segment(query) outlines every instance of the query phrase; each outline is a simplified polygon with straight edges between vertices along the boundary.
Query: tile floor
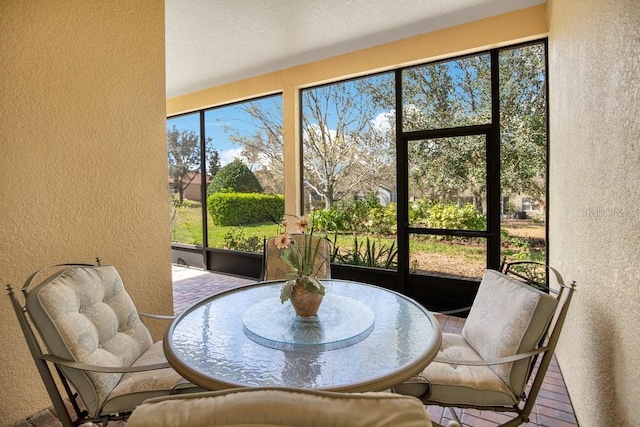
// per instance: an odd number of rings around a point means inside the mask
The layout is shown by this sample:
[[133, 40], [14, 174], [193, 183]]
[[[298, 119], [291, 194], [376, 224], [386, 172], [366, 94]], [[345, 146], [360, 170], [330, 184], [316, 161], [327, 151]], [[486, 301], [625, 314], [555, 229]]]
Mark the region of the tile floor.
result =
[[[193, 268], [187, 268], [179, 266], [173, 266], [173, 283], [174, 313], [178, 314], [193, 303], [203, 298], [222, 291], [253, 283], [255, 280], [222, 274], [216, 274]], [[523, 425], [529, 427], [566, 427], [578, 425], [564, 381], [555, 358], [547, 373], [531, 417], [531, 422]], [[462, 411], [457, 409], [458, 416], [464, 426], [477, 427], [486, 427], [495, 426], [510, 419], [507, 415], [487, 411], [467, 410]], [[11, 427], [57, 427], [61, 425], [56, 418], [52, 408], [48, 408], [28, 418], [12, 425]], [[448, 316], [438, 316], [443, 332], [453, 332], [460, 331], [464, 324], [464, 319]], [[429, 406], [428, 410], [433, 420], [445, 426], [451, 418], [450, 411], [436, 406]], [[108, 427], [127, 427], [125, 422], [111, 422]]]

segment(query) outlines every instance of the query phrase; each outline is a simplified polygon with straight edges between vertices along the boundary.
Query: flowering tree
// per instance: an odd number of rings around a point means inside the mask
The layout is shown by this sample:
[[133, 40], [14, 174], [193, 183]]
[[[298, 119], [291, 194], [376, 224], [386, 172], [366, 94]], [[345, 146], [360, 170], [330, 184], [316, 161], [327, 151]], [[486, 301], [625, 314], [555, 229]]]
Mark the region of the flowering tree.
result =
[[302, 115], [304, 184], [307, 190], [322, 200], [326, 209], [330, 209], [334, 202], [354, 193], [368, 194], [374, 191], [395, 172], [393, 168], [395, 156], [390, 154], [395, 146], [389, 126], [381, 125], [376, 120], [379, 115], [370, 97], [358, 89], [359, 82], [342, 82], [304, 91], [302, 95], [303, 109]]
[[[390, 155], [395, 147], [388, 122], [381, 126], [376, 120], [380, 115], [367, 95], [357, 89], [358, 83], [349, 82], [320, 87], [304, 91], [302, 95], [303, 111], [302, 135], [303, 155], [303, 178], [306, 191], [322, 201], [323, 207], [331, 207], [334, 202], [358, 191], [368, 193], [376, 189], [379, 184], [389, 179], [395, 173], [394, 162]], [[252, 118], [255, 131], [252, 135], [241, 134], [232, 124], [226, 127], [226, 131], [231, 133], [230, 140], [243, 148], [242, 156], [252, 160], [248, 163], [265, 165], [264, 171], [255, 170], [258, 177], [284, 169], [283, 155], [284, 147], [282, 132], [281, 106], [266, 106], [250, 102], [242, 106], [242, 110]]]

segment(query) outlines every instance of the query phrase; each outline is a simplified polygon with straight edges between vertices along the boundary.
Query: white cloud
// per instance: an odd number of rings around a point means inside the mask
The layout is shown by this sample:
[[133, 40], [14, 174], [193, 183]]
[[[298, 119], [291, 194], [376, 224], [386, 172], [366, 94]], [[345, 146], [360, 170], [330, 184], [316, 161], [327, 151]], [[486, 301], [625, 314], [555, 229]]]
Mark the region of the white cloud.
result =
[[240, 148], [231, 148], [233, 149], [224, 150], [220, 151], [219, 154], [220, 162], [221, 166], [225, 166], [226, 164], [230, 163], [237, 158], [242, 158], [242, 149]]
[[[312, 124], [308, 126], [307, 131], [309, 134], [313, 133], [316, 137], [320, 138], [322, 130], [319, 124]], [[331, 139], [335, 139], [337, 135], [337, 131], [334, 129], [330, 129], [326, 132], [328, 132], [329, 136]]]
[[393, 119], [393, 111], [386, 111], [378, 114], [371, 122], [371, 126], [375, 129], [380, 132], [386, 132], [391, 130], [392, 125], [390, 120]]

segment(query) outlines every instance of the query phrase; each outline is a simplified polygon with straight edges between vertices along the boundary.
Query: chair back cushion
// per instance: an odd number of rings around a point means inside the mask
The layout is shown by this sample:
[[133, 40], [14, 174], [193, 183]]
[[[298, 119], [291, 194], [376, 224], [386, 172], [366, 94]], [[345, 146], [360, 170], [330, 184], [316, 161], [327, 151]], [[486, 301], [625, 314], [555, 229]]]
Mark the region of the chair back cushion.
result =
[[187, 395], [150, 399], [135, 409], [127, 423], [127, 427], [162, 427], [263, 426], [325, 427], [330, 426], [376, 427], [388, 426], [401, 427], [428, 427], [432, 425], [428, 414], [421, 401], [413, 397], [389, 393], [338, 393], [313, 390], [282, 388], [244, 388], [214, 392], [196, 393]]
[[[476, 297], [461, 334], [469, 344], [485, 361], [514, 355], [535, 349], [546, 332], [555, 312], [557, 301], [554, 297], [531, 287], [513, 278], [496, 271], [487, 269], [485, 272]], [[516, 362], [490, 366], [511, 389], [517, 397], [524, 390], [529, 372], [529, 359], [524, 359]]]
[[[114, 266], [71, 267], [49, 278], [30, 291], [26, 297], [26, 306], [32, 320], [51, 354], [66, 359], [93, 365], [120, 367], [131, 366], [152, 344], [151, 335], [141, 319]], [[89, 372], [63, 367], [63, 372], [77, 391], [90, 413], [95, 414], [120, 380], [122, 374]]]
[[[304, 244], [304, 239], [311, 239], [310, 242], [312, 249], [318, 248], [318, 254], [315, 259], [314, 274], [319, 279], [331, 279], [330, 264], [330, 252], [329, 248], [330, 244], [329, 240], [324, 237], [313, 235], [304, 235], [300, 233], [294, 233], [290, 236], [295, 240], [295, 244], [302, 248]], [[277, 236], [268, 239], [264, 248], [265, 256], [263, 280], [282, 280], [291, 270], [290, 266], [281, 259], [282, 253], [284, 249], [278, 249], [275, 243], [278, 238]]]

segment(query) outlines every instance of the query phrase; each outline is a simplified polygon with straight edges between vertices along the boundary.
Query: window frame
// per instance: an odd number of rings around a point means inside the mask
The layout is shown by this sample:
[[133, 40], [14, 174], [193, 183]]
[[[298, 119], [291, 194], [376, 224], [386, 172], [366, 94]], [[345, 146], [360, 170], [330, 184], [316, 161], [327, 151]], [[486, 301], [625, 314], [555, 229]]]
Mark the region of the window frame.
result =
[[[441, 308], [446, 309], [448, 302], [468, 297], [472, 298], [477, 281], [472, 280], [444, 278], [433, 275], [423, 275], [411, 274], [408, 244], [410, 234], [426, 234], [479, 237], [487, 239], [487, 268], [498, 268], [501, 260], [500, 244], [501, 210], [500, 167], [500, 141], [499, 56], [501, 52], [533, 45], [542, 45], [544, 50], [546, 143], [545, 197], [547, 224], [550, 214], [550, 206], [548, 197], [550, 153], [549, 119], [549, 62], [547, 37], [475, 52], [471, 55], [490, 54], [491, 60], [492, 119], [490, 124], [465, 126], [456, 128], [436, 129], [402, 132], [402, 98], [396, 95], [396, 191], [398, 196], [397, 215], [398, 262], [397, 269], [391, 271], [351, 266], [337, 266], [335, 277], [353, 278], [398, 290], [424, 302], [428, 298]], [[408, 219], [408, 188], [401, 181], [405, 182], [407, 160], [406, 145], [408, 141], [423, 138], [439, 138], [478, 134], [487, 135], [487, 230], [445, 230], [410, 227]], [[172, 242], [172, 248], [189, 249], [203, 253], [205, 268], [239, 274], [246, 273], [246, 268], [237, 271], [227, 269], [221, 256], [235, 251], [223, 250], [194, 245], [190, 248]], [[333, 83], [343, 82], [390, 72], [395, 74], [396, 90], [401, 87], [401, 70], [432, 63], [453, 60], [471, 56], [465, 54], [403, 67], [396, 67], [344, 79], [336, 79]], [[296, 127], [299, 131], [296, 152], [302, 153], [302, 111], [301, 90], [331, 84], [325, 81], [321, 84], [305, 86], [297, 89]], [[284, 167], [298, 167], [300, 182], [295, 191], [287, 190], [285, 196], [296, 196], [300, 201], [304, 201], [304, 187], [302, 183], [303, 157], [298, 155]], [[201, 140], [203, 145], [206, 138], [204, 127], [204, 111], [239, 103], [236, 101], [170, 116], [166, 119], [198, 112], [201, 116]], [[288, 91], [281, 90], [243, 100], [248, 101], [278, 94], [283, 97], [283, 104], [287, 103], [285, 95]], [[208, 230], [206, 207], [203, 203], [203, 242], [207, 242]], [[548, 237], [548, 225], [545, 229], [545, 258], [549, 258]], [[283, 124], [285, 128], [290, 125], [285, 122], [291, 119], [283, 110]], [[464, 287], [466, 293], [463, 298], [459, 291]], [[244, 257], [261, 255], [244, 253]], [[201, 170], [206, 161], [203, 154]], [[440, 296], [450, 290], [452, 295]], [[431, 289], [438, 289], [437, 295]]]
[[[500, 76], [499, 52], [541, 44], [544, 50], [546, 91], [545, 95], [546, 145], [546, 164], [545, 177], [547, 190], [549, 178], [548, 167], [549, 163], [548, 94], [548, 40], [544, 38], [525, 42], [427, 62], [385, 71], [395, 73], [396, 152], [397, 232], [397, 268], [399, 291], [406, 293], [417, 275], [410, 273], [409, 243], [411, 234], [455, 236], [462, 237], [478, 237], [486, 240], [486, 268], [498, 269], [501, 263], [501, 215], [502, 211], [501, 198], [501, 169]], [[477, 135], [486, 135], [486, 187], [487, 225], [486, 230], [467, 230], [439, 229], [411, 226], [409, 220], [408, 141]], [[489, 55], [490, 63], [491, 118], [489, 123], [422, 130], [403, 131], [403, 112], [402, 71], [421, 66], [452, 61], [481, 55]], [[332, 84], [340, 84], [355, 79], [348, 78], [315, 86], [310, 86], [300, 90], [299, 99], [299, 111], [303, 112], [302, 91]], [[548, 227], [545, 226], [546, 245], [545, 255], [548, 260]], [[302, 126], [300, 126], [300, 150], [304, 150], [303, 143]], [[360, 79], [382, 73], [372, 73], [356, 77]], [[548, 216], [548, 191], [544, 191]], [[301, 112], [299, 119], [301, 124], [303, 119]], [[304, 170], [302, 163], [299, 167]], [[305, 194], [300, 195], [304, 200]]]

